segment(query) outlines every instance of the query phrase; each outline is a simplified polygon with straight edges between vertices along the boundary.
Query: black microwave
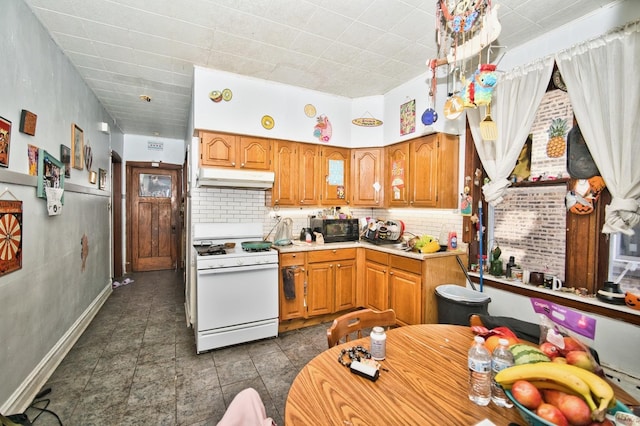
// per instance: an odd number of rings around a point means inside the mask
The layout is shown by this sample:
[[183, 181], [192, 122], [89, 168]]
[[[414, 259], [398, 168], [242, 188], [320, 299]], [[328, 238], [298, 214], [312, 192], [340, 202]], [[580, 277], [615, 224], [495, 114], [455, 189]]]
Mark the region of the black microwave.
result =
[[335, 242], [358, 241], [360, 236], [359, 223], [359, 219], [332, 219], [310, 218], [310, 226], [314, 232], [322, 233], [325, 243]]

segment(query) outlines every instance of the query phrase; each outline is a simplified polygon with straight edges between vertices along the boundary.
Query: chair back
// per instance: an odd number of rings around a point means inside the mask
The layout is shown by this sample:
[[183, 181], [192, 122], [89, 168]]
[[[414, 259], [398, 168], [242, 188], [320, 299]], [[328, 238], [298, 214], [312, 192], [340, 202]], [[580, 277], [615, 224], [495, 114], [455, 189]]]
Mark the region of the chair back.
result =
[[355, 338], [362, 338], [362, 330], [372, 328], [376, 326], [381, 326], [387, 328], [396, 325], [396, 315], [394, 309], [389, 309], [382, 311], [377, 311], [370, 309], [363, 309], [356, 311], [350, 312], [339, 317], [334, 320], [331, 326], [327, 331], [327, 335], [328, 347], [330, 348], [338, 344], [344, 338], [345, 342], [351, 340], [351, 335], [355, 334]]

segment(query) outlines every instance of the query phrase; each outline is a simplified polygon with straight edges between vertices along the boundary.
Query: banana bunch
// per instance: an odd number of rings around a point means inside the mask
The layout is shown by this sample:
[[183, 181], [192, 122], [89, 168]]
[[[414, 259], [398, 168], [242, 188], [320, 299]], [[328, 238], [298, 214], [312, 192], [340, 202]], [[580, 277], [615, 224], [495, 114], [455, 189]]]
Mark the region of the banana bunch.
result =
[[516, 365], [502, 370], [495, 376], [495, 380], [505, 389], [509, 389], [517, 380], [527, 380], [540, 389], [555, 389], [577, 395], [584, 399], [591, 410], [591, 418], [596, 421], [603, 421], [607, 410], [614, 407], [616, 403], [613, 389], [604, 379], [588, 370], [568, 364], [549, 362], [539, 362], [537, 363]]

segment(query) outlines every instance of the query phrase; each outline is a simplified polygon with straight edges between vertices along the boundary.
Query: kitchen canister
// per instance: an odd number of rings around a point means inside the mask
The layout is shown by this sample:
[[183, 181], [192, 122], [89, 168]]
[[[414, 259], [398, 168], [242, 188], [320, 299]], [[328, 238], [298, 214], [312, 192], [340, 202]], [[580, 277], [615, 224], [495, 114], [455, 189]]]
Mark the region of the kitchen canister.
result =
[[383, 327], [377, 326], [375, 328], [374, 326], [370, 335], [371, 355], [374, 360], [384, 360], [386, 356], [386, 334]]

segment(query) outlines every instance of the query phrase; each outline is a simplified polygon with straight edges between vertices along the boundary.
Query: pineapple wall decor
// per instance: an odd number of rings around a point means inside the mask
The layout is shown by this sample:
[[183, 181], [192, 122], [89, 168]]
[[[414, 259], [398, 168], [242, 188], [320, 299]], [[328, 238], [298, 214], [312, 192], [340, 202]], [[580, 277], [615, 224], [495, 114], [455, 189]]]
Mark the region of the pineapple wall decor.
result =
[[567, 120], [562, 118], [554, 118], [548, 130], [549, 138], [546, 149], [547, 156], [551, 158], [558, 158], [564, 156], [566, 149], [566, 141], [565, 137], [568, 131]]

